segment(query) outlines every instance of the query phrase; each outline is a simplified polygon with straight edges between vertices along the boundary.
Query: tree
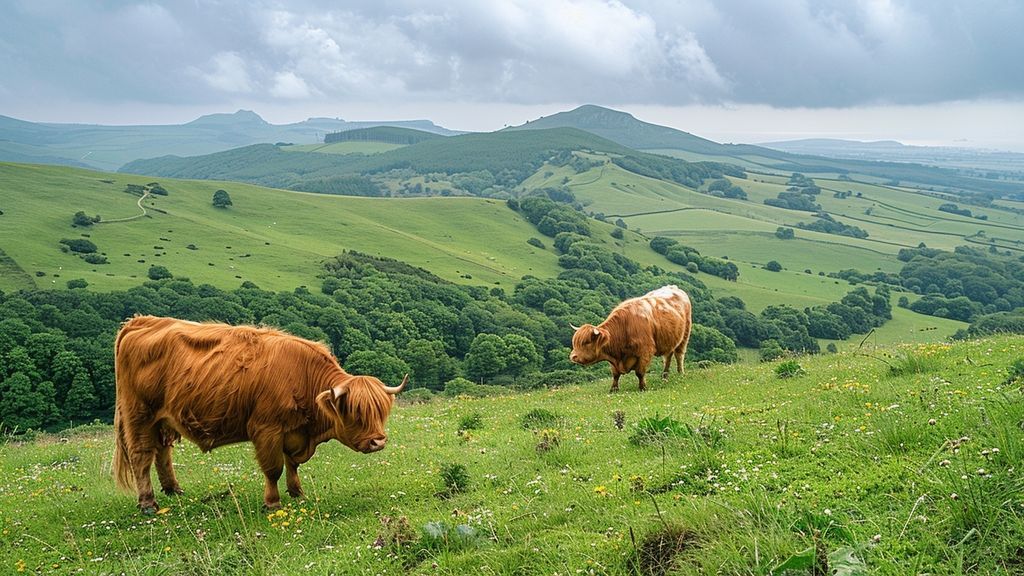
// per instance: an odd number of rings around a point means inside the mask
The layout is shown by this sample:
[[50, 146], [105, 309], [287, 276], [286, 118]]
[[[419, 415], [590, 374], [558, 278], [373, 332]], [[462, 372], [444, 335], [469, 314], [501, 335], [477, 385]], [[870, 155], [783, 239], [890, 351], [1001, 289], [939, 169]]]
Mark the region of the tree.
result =
[[780, 239], [793, 239], [795, 236], [794, 230], [792, 228], [784, 227], [778, 227], [775, 233], [775, 236]]
[[151, 280], [155, 280], [168, 279], [174, 277], [166, 267], [159, 265], [151, 265], [148, 271], [147, 275]]
[[222, 189], [218, 189], [213, 195], [212, 203], [214, 207], [221, 208], [226, 208], [233, 205], [228, 192]]
[[352, 374], [374, 376], [388, 386], [397, 386], [402, 380], [404, 376], [410, 372], [409, 366], [402, 360], [390, 354], [373, 350], [362, 350], [350, 354], [346, 360], [345, 370]]
[[506, 367], [506, 345], [504, 340], [496, 334], [480, 333], [473, 340], [465, 358], [467, 374], [473, 379], [482, 380], [490, 378], [503, 372]]
[[93, 384], [87, 372], [83, 370], [75, 374], [63, 405], [64, 418], [69, 421], [87, 421], [91, 416], [96, 404], [96, 398]]
[[778, 272], [782, 270], [782, 267], [780, 263], [774, 260], [772, 260], [764, 265], [764, 269], [774, 272]]
[[506, 373], [516, 377], [535, 371], [539, 368], [542, 359], [533, 342], [524, 336], [513, 333], [501, 337], [505, 344], [505, 352], [504, 357]]
[[73, 221], [73, 225], [86, 227], [91, 226], [95, 223], [99, 223], [101, 219], [99, 215], [92, 217], [88, 216], [84, 211], [79, 211], [74, 214]]
[[54, 403], [53, 384], [47, 381], [33, 386], [30, 377], [18, 371], [0, 383], [0, 423], [6, 428], [24, 430], [31, 428], [37, 429], [55, 421], [58, 413]]

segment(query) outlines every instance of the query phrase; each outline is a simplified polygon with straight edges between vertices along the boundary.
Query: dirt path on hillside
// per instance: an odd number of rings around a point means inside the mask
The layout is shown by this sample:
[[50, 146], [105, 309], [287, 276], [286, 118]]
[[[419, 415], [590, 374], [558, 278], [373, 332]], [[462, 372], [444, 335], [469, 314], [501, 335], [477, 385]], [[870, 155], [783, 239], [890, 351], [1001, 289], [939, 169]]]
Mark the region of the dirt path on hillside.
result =
[[130, 217], [121, 218], [106, 220], [102, 220], [98, 223], [110, 223], [131, 221], [146, 216], [148, 211], [143, 207], [143, 202], [151, 193], [147, 190], [139, 199], [137, 203], [138, 208], [141, 210], [141, 213]]

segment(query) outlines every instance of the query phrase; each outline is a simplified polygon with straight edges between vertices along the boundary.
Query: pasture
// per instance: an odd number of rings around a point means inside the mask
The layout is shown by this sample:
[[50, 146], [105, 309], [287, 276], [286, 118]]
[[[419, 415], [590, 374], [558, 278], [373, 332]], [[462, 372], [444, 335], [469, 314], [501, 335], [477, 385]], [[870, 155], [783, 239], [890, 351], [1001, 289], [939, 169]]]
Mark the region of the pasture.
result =
[[896, 574], [1016, 574], [1022, 569], [1024, 517], [1020, 463], [1024, 458], [1022, 379], [1024, 344], [1018, 337], [1003, 337], [962, 343], [911, 345], [753, 365], [696, 367], [665, 382], [653, 378], [649, 393], [637, 393], [634, 379], [624, 377], [620, 394], [608, 394], [608, 379], [585, 385], [480, 398], [464, 397], [397, 406], [389, 422], [390, 444], [382, 453], [361, 456], [336, 443], [327, 444], [300, 470], [308, 497], [301, 502], [285, 498], [282, 512], [261, 511], [262, 477], [246, 444], [205, 453], [185, 442], [175, 454], [184, 497], [164, 497], [155, 517], [138, 515], [134, 496], [115, 492], [110, 475], [112, 440], [109, 426], [91, 426], [0, 447], [0, 570], [11, 573], [326, 574], [772, 574], [789, 565], [798, 573]]
[[[63, 287], [67, 279], [84, 278], [96, 290], [123, 289], [145, 282], [150, 265], [166, 266], [172, 273], [228, 289], [250, 280], [265, 289], [289, 290], [301, 285], [316, 286], [321, 261], [349, 250], [402, 259], [454, 282], [511, 287], [524, 275], [553, 276], [558, 272], [554, 250], [543, 251], [526, 244], [527, 239], [538, 234], [534, 228], [500, 201], [471, 198], [424, 198], [402, 199], [360, 198], [286, 191], [230, 182], [159, 179], [169, 195], [148, 197], [144, 204], [149, 215], [129, 222], [102, 223], [85, 228], [71, 226], [73, 214], [79, 210], [110, 220], [139, 214], [136, 196], [123, 192], [127, 183], [144, 185], [155, 180], [151, 177], [104, 173], [57, 167], [0, 163], [0, 187], [18, 192], [4, 196], [0, 223], [0, 246], [25, 275], [2, 275], [0, 289], [21, 288], [29, 277], [38, 288]], [[72, 254], [60, 252], [59, 239], [86, 236], [109, 261], [95, 266]], [[210, 201], [216, 189], [228, 190], [234, 205], [227, 209], [215, 209]]]

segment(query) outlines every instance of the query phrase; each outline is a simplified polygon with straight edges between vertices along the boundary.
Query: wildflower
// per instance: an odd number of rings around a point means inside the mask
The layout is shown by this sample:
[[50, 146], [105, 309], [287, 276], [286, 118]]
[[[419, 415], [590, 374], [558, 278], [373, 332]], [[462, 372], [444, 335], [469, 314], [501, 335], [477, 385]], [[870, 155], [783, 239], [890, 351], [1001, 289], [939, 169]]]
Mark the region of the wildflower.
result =
[[936, 419], [932, 418], [928, 420], [928, 424], [932, 426], [936, 425]]
[[949, 497], [953, 500], [958, 500], [959, 497], [957, 493], [952, 493]]
[[597, 486], [593, 489], [594, 493], [600, 496], [609, 496], [609, 494], [606, 487], [602, 485], [598, 485], [600, 486]]
[[882, 537], [881, 534], [875, 534], [872, 538], [872, 542], [875, 543], [879, 543]]
[[951, 462], [947, 459], [945, 459], [941, 461], [940, 460], [939, 465], [941, 467], [945, 467], [949, 466]]

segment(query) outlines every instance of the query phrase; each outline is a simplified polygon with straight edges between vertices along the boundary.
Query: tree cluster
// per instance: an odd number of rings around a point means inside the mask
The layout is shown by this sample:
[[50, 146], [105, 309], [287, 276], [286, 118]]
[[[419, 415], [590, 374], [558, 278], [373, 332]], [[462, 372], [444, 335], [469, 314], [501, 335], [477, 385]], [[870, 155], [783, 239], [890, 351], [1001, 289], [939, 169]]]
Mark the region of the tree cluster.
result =
[[650, 246], [654, 251], [663, 255], [670, 261], [676, 264], [689, 267], [690, 264], [694, 264], [698, 271], [720, 277], [727, 280], [734, 281], [738, 280], [739, 270], [735, 264], [722, 259], [701, 255], [699, 251], [692, 247], [683, 245], [673, 239], [659, 236], [654, 238], [650, 242]]
[[816, 216], [817, 219], [809, 223], [799, 222], [796, 226], [801, 229], [857, 238], [868, 238], [868, 232], [857, 226], [846, 224], [834, 219], [832, 216], [825, 212], [819, 212]]

